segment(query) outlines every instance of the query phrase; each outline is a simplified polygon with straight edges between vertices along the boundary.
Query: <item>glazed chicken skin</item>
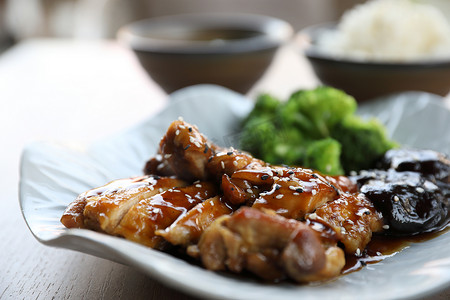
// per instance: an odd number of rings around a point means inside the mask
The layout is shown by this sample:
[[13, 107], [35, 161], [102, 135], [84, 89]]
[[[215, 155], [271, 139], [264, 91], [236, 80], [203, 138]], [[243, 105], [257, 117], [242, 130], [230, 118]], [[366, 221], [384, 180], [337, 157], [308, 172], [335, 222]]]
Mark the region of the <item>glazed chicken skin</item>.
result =
[[231, 214], [234, 210], [224, 202], [220, 196], [215, 196], [217, 197], [210, 198], [198, 204], [181, 217], [176, 220], [171, 226], [163, 230], [161, 229], [154, 232], [158, 235], [162, 237], [173, 245], [179, 245], [185, 247], [197, 244], [201, 235], [207, 227], [209, 227], [211, 223], [221, 216]]
[[79, 195], [76, 200], [67, 207], [61, 218], [61, 222], [68, 228], [87, 228], [112, 234], [115, 234], [114, 230], [121, 220], [131, 207], [141, 200], [162, 192], [171, 188], [185, 186], [188, 184], [181, 179], [148, 175], [139, 177], [122, 179], [113, 181], [103, 186], [89, 190]]
[[211, 179], [220, 182], [224, 174], [232, 175], [235, 171], [246, 168], [249, 169], [256, 169], [266, 165], [266, 163], [244, 152], [239, 151], [232, 148], [222, 148], [208, 141], [204, 135], [200, 133], [197, 127], [186, 122], [178, 120], [171, 123], [165, 135], [161, 140], [159, 145], [158, 154], [147, 162], [143, 172], [148, 175], [153, 174], [168, 176], [173, 175], [188, 181]]
[[196, 205], [216, 195], [217, 192], [214, 184], [207, 182], [199, 182], [189, 186], [178, 188], [172, 188], [149, 198], [145, 198], [141, 200], [131, 208], [123, 217], [120, 223], [116, 228], [115, 233], [128, 239], [155, 249], [161, 249], [165, 248], [166, 244], [165, 240], [160, 236], [156, 235], [157, 230], [165, 229], [181, 216], [185, 214], [189, 211]]
[[213, 270], [228, 270], [239, 273], [245, 269], [267, 280], [276, 281], [283, 279], [287, 276], [295, 281], [302, 282], [321, 280], [337, 276], [340, 272], [345, 263], [344, 252], [336, 246], [336, 239], [332, 236], [328, 237], [331, 242], [327, 243], [322, 242], [323, 237], [304, 223], [279, 216], [270, 211], [264, 211], [247, 207], [243, 207], [233, 214], [221, 217], [208, 227], [202, 236], [198, 245], [198, 254], [206, 268]]
[[314, 213], [308, 214], [307, 219], [308, 223], [315, 222], [320, 222], [327, 225], [339, 234], [339, 240], [344, 246], [345, 253], [360, 255], [372, 238], [372, 232], [379, 232], [383, 231], [383, 220], [382, 216], [364, 194], [353, 194], [343, 193], [340, 197], [317, 208]]
[[173, 122], [169, 127], [165, 135], [162, 139], [160, 143], [159, 151], [162, 158], [161, 164], [166, 164], [173, 172], [177, 176], [188, 181], [201, 180], [206, 180], [210, 177], [207, 171], [206, 166], [209, 159], [216, 151], [215, 147], [208, 142], [205, 136], [200, 133], [197, 128], [183, 121], [178, 120]]

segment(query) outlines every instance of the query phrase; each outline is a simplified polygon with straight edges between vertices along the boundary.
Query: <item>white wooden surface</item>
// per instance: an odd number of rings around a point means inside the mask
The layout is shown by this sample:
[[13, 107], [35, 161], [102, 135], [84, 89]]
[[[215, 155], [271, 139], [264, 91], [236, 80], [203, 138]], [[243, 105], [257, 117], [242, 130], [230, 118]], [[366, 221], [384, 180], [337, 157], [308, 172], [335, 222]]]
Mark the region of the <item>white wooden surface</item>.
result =
[[[0, 299], [196, 299], [163, 286], [132, 268], [91, 256], [67, 250], [47, 247], [38, 243], [29, 232], [21, 215], [18, 203], [18, 186], [20, 153], [25, 144], [34, 140], [62, 140], [88, 143], [126, 128], [158, 112], [166, 102], [166, 96], [146, 75], [130, 52], [111, 41], [81, 41], [36, 39], [24, 42], [0, 56], [0, 169], [2, 173], [0, 184], [0, 202], [2, 210], [0, 221]], [[297, 88], [315, 86], [317, 82], [304, 60], [289, 46], [280, 51], [270, 70], [248, 95], [253, 96], [260, 91], [266, 91], [284, 97]], [[434, 299], [450, 299], [450, 289], [432, 297]]]

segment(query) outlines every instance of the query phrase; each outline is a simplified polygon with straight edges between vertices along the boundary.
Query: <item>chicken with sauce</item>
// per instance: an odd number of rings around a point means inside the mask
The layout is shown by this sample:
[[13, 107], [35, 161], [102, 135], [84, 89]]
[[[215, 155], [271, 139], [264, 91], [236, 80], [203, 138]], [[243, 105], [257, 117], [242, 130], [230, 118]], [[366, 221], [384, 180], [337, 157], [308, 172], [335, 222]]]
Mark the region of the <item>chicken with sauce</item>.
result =
[[326, 176], [312, 170], [298, 167], [287, 167], [273, 166], [233, 148], [222, 148], [210, 142], [197, 128], [183, 121], [172, 122], [160, 143], [157, 155], [148, 161], [144, 169], [145, 176], [114, 181], [104, 186], [82, 193], [64, 212], [61, 221], [67, 228], [86, 228], [126, 238], [155, 249], [166, 249], [170, 247], [181, 247], [189, 255], [198, 258], [208, 270], [229, 270], [238, 274], [246, 270], [266, 280], [277, 281], [287, 278], [298, 282], [321, 281], [338, 276], [345, 264], [345, 254], [360, 256], [374, 233], [384, 232], [387, 227], [386, 218], [365, 194], [359, 193], [359, 181], [343, 176]]

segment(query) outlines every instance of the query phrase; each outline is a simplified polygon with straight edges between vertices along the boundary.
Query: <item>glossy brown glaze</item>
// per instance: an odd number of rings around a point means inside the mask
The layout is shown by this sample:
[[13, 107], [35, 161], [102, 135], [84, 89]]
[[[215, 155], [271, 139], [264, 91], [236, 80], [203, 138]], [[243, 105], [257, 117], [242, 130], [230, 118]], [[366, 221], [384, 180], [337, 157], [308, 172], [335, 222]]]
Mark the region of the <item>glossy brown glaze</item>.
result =
[[109, 233], [113, 233], [115, 228], [125, 213], [135, 204], [140, 200], [151, 196], [173, 187], [182, 186], [187, 185], [184, 181], [174, 178], [154, 176], [143, 176], [132, 178], [122, 179], [113, 181], [103, 186], [89, 190], [79, 195], [75, 201], [66, 209], [61, 219], [64, 225], [69, 228], [88, 228]]
[[207, 141], [206, 137], [201, 134], [196, 127], [185, 122], [179, 120], [171, 123], [166, 133], [160, 143], [160, 151], [163, 161], [165, 161], [176, 174], [180, 178], [190, 181], [199, 180], [207, 180], [210, 176], [206, 169], [206, 165], [209, 159], [215, 152], [215, 150], [211, 144]]
[[[271, 180], [273, 180], [273, 184], [270, 190], [264, 192], [259, 194], [259, 197], [251, 207], [259, 209], [270, 209], [274, 211], [278, 214], [285, 217], [295, 219], [303, 219], [307, 213], [312, 213], [318, 207], [338, 197], [339, 193], [337, 189], [333, 186], [320, 175], [308, 169], [296, 168], [278, 168], [272, 170]], [[256, 176], [260, 179], [262, 175], [260, 174]]]
[[355, 253], [361, 253], [372, 238], [372, 232], [379, 232], [383, 230], [383, 220], [381, 215], [375, 208], [371, 202], [362, 194], [354, 194], [342, 193], [338, 199], [329, 202], [316, 209], [315, 212], [307, 216], [307, 220], [320, 220], [335, 230], [339, 235], [339, 240], [343, 245], [346, 253], [354, 254]]
[[128, 239], [150, 247], [160, 249], [164, 247], [165, 243], [164, 239], [160, 236], [155, 236], [155, 231], [159, 229], [164, 229], [171, 225], [177, 218], [185, 214], [197, 204], [216, 195], [217, 192], [214, 184], [207, 182], [200, 182], [193, 185], [182, 188], [173, 188], [149, 198], [142, 199], [130, 209], [124, 216], [117, 227], [114, 233]]
[[305, 223], [279, 216], [270, 211], [264, 211], [247, 207], [243, 207], [231, 216], [225, 216], [218, 219], [208, 228], [202, 236], [198, 245], [200, 256], [204, 265], [211, 270], [228, 270], [239, 273], [245, 269], [267, 280], [275, 281], [287, 277], [299, 282], [321, 280], [338, 275], [345, 262], [343, 251], [336, 247], [326, 247], [321, 241], [321, 237]]
[[379, 262], [398, 253], [412, 244], [425, 242], [435, 238], [442, 234], [446, 233], [450, 230], [450, 226], [447, 225], [446, 227], [438, 231], [428, 233], [424, 233], [412, 236], [408, 236], [398, 237], [382, 235], [374, 235], [364, 251], [359, 256], [353, 255], [346, 255], [346, 264], [342, 272], [344, 275], [359, 270], [368, 264], [371, 264]]
[[197, 244], [203, 231], [214, 221], [219, 217], [223, 215], [228, 215], [232, 213], [233, 209], [226, 205], [219, 196], [216, 196], [199, 203], [187, 212], [186, 214], [179, 218], [167, 228], [163, 230], [157, 230], [156, 234], [162, 237], [173, 245], [180, 245], [186, 247], [193, 244]]

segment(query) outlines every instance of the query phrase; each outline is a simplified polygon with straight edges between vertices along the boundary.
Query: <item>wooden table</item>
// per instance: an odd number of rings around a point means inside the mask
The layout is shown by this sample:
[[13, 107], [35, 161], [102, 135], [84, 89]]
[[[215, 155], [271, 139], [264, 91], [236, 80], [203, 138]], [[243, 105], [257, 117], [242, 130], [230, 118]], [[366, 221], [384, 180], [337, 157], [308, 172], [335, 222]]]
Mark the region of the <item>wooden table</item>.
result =
[[[21, 151], [25, 144], [35, 140], [73, 140], [84, 143], [88, 143], [126, 128], [158, 112], [167, 102], [166, 96], [160, 88], [146, 76], [131, 53], [112, 41], [84, 41], [37, 39], [23, 42], [0, 56], [0, 127], [1, 149], [0, 169], [3, 175], [0, 184], [0, 200], [3, 211], [0, 221], [0, 299], [195, 299], [165, 287], [132, 268], [95, 257], [67, 250], [47, 247], [37, 242], [30, 233], [21, 215], [18, 200], [19, 159]], [[280, 51], [268, 72], [248, 95], [253, 98], [259, 91], [270, 92], [284, 98], [295, 89], [313, 87], [318, 83], [304, 59], [288, 46]], [[450, 299], [450, 289], [432, 299]]]

